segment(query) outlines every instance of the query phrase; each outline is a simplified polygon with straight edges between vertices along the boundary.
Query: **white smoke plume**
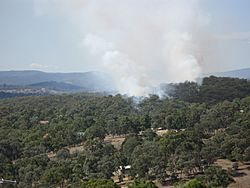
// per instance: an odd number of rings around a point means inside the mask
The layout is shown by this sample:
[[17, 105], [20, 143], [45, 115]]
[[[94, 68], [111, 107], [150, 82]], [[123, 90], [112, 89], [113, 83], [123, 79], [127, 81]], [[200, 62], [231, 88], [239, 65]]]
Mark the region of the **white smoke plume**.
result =
[[207, 26], [211, 19], [202, 10], [199, 0], [60, 0], [62, 1], [51, 0], [55, 3], [58, 3], [75, 21], [82, 26], [81, 28], [84, 35], [83, 40], [84, 49], [89, 51], [94, 58], [98, 61], [100, 70], [110, 73], [115, 81], [116, 87], [121, 94], [126, 94], [130, 96], [146, 96], [152, 92], [152, 88], [155, 88], [162, 83], [178, 82], [187, 80], [194, 81], [202, 73], [201, 66], [202, 55], [201, 48], [202, 40], [206, 34]]

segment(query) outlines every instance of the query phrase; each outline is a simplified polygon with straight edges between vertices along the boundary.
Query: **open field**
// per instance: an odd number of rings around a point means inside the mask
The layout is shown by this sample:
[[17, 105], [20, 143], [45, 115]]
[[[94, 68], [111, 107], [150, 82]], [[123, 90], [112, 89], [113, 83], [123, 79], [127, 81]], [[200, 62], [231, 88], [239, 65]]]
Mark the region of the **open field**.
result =
[[69, 147], [66, 148], [69, 149], [70, 154], [76, 153], [84, 151], [85, 145], [84, 147], [84, 143], [80, 144], [75, 146]]
[[[244, 164], [239, 162], [239, 167], [237, 171], [238, 176], [234, 177], [235, 182], [230, 184], [228, 187], [229, 188], [250, 188], [250, 163], [248, 163]], [[227, 169], [232, 167], [232, 161], [223, 159], [220, 159], [216, 161], [216, 165], [217, 164], [222, 167], [222, 168]]]
[[109, 136], [106, 136], [104, 140], [107, 142], [111, 143], [116, 149], [120, 150], [123, 142], [124, 142], [125, 138], [125, 136], [113, 136], [107, 135]]

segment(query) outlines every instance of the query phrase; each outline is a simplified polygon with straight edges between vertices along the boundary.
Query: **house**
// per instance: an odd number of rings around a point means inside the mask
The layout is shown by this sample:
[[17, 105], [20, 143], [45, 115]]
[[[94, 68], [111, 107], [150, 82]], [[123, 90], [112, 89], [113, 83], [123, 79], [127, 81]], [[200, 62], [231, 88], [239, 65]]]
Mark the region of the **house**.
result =
[[45, 120], [41, 120], [39, 123], [43, 125], [49, 124], [49, 121]]

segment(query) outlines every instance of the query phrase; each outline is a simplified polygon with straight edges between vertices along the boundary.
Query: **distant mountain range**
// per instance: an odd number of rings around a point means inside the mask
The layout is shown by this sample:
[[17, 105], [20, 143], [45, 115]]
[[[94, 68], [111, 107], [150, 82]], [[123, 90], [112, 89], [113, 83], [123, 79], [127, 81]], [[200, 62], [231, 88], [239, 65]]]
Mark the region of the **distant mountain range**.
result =
[[74, 85], [62, 82], [50, 81], [48, 82], [41, 82], [29, 85], [28, 86], [28, 87], [35, 88], [43, 88], [48, 90], [61, 91], [66, 91], [64, 92], [70, 91], [68, 92], [86, 91], [90, 90], [91, 89], [81, 87], [81, 86]]
[[219, 77], [233, 77], [237, 78], [250, 79], [250, 68], [247, 68], [243, 69], [235, 70], [223, 72], [219, 72], [207, 74], [204, 76], [208, 76], [213, 75]]
[[98, 72], [72, 73], [50, 73], [38, 71], [0, 71], [0, 85], [17, 86], [27, 87], [34, 88], [43, 88], [51, 90], [66, 91], [80, 91], [97, 92], [108, 91], [113, 90], [113, 84], [112, 80], [109, 76], [104, 73]]
[[[99, 72], [72, 73], [50, 73], [38, 71], [0, 71], [0, 90], [4, 95], [7, 93], [15, 93], [28, 95], [33, 94], [44, 94], [68, 92], [114, 92], [114, 84], [111, 78], [107, 74]], [[220, 77], [232, 77], [250, 79], [250, 68], [245, 69], [235, 70], [224, 72], [220, 72], [207, 74], [202, 77], [214, 75]], [[200, 77], [197, 81], [202, 80]]]

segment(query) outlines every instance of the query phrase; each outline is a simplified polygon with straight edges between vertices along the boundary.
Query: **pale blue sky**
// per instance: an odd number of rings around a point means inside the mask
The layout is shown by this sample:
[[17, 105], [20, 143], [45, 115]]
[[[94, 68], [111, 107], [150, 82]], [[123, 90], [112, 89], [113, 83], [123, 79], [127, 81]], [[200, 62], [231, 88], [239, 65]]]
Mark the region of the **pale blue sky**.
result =
[[[33, 69], [56, 72], [81, 72], [93, 70], [98, 70], [98, 64], [82, 46], [82, 42], [84, 26], [78, 26], [71, 17], [57, 12], [57, 10], [39, 13], [39, 7], [34, 7], [34, 0], [0, 0], [0, 70], [20, 70]], [[217, 38], [223, 38], [215, 43], [210, 44], [210, 50], [224, 53], [206, 58], [205, 72], [228, 70], [250, 67], [250, 0], [201, 0], [204, 8], [209, 14], [211, 18], [211, 25], [209, 29], [214, 30], [218, 34]]]

